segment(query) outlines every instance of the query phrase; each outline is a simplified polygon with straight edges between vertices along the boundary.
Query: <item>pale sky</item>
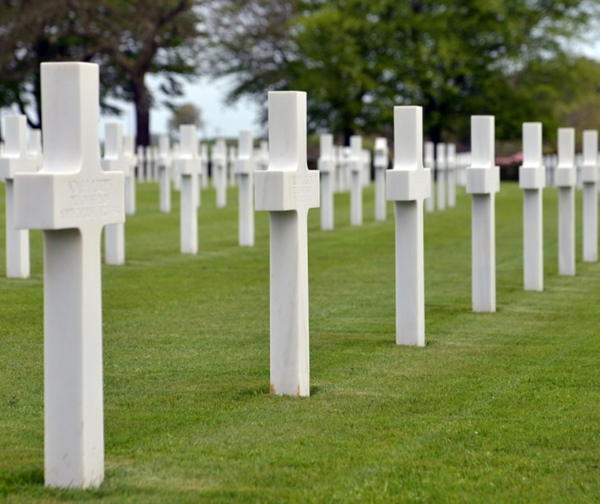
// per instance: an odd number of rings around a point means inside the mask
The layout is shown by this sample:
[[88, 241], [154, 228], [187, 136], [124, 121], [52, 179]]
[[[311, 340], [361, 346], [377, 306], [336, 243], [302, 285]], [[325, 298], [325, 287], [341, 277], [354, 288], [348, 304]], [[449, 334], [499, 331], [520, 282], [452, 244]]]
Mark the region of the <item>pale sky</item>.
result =
[[[228, 89], [226, 80], [210, 81], [206, 79], [202, 79], [193, 84], [185, 84], [185, 92], [183, 97], [173, 101], [179, 104], [187, 102], [191, 102], [200, 108], [206, 127], [206, 133], [209, 138], [218, 136], [231, 137], [238, 137], [240, 130], [249, 129], [253, 131], [255, 139], [265, 132], [256, 121], [259, 114], [259, 107], [248, 99], [241, 100], [234, 106], [226, 106], [223, 102]], [[119, 118], [111, 116], [101, 118], [101, 137], [103, 137], [104, 123], [110, 121], [123, 121], [124, 134], [135, 134], [135, 121], [134, 108], [132, 104], [119, 103], [124, 112]], [[151, 110], [151, 134], [166, 134], [168, 121], [172, 113], [165, 106]], [[158, 80], [150, 78], [147, 82], [150, 89], [156, 89]], [[157, 93], [158, 103], [164, 97]]]

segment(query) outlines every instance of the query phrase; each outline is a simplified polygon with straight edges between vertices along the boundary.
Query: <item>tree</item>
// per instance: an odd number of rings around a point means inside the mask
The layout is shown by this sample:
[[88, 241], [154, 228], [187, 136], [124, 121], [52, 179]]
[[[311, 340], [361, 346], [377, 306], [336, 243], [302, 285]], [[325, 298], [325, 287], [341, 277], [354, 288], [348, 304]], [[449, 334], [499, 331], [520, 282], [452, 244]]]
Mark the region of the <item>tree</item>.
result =
[[177, 134], [181, 125], [193, 125], [201, 129], [205, 128], [201, 116], [201, 111], [196, 105], [190, 102], [187, 102], [172, 108], [172, 115], [168, 123], [168, 129], [171, 134]]
[[[227, 7], [237, 20], [236, 30], [217, 28], [212, 70], [216, 76], [235, 75], [240, 81], [229, 96], [234, 99], [242, 95], [259, 96], [269, 89], [302, 89], [308, 91], [309, 126], [313, 129], [329, 129], [347, 139], [354, 132], [391, 132], [393, 105], [418, 104], [424, 107], [425, 129], [434, 142], [468, 136], [469, 115], [485, 113], [497, 115], [497, 133], [501, 138], [520, 134], [519, 120], [527, 112], [529, 119], [554, 113], [551, 109], [527, 98], [528, 94], [516, 84], [516, 76], [533, 61], [561, 60], [566, 51], [564, 44], [584, 28], [598, 9], [598, 0], [564, 0], [552, 2], [532, 2], [528, 0], [506, 0], [502, 2], [443, 0], [381, 0], [374, 2], [359, 0], [303, 0], [284, 2], [286, 10], [269, 9], [269, 2], [263, 0], [230, 1]], [[255, 16], [259, 4], [267, 15]], [[260, 56], [269, 52], [274, 56], [268, 60]]]
[[199, 13], [193, 0], [52, 0], [4, 0], [7, 7], [0, 31], [0, 85], [1, 103], [16, 102], [24, 112], [30, 104], [37, 112], [38, 118], [29, 117], [30, 125], [39, 125], [39, 63], [45, 61], [91, 61], [101, 64], [101, 90], [103, 106], [111, 110], [106, 99], [110, 97], [131, 101], [135, 104], [137, 124], [137, 145], [150, 144], [150, 110], [153, 100], [145, 81], [147, 74], [160, 75], [163, 79], [160, 91], [168, 96], [180, 96], [182, 91], [181, 78], [193, 77], [197, 72], [196, 62], [199, 52], [196, 46], [201, 30]]

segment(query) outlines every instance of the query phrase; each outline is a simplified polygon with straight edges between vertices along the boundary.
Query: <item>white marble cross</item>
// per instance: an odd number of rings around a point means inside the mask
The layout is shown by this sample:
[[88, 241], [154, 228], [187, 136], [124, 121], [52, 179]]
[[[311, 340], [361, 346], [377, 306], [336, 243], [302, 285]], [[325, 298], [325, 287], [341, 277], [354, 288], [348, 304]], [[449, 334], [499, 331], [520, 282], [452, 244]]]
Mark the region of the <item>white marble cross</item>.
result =
[[227, 149], [227, 170], [228, 176], [229, 186], [234, 187], [236, 184], [235, 165], [237, 158], [237, 149], [235, 145], [230, 145]]
[[396, 344], [425, 346], [424, 286], [423, 204], [423, 200], [429, 196], [431, 191], [431, 180], [430, 169], [423, 167], [422, 108], [415, 106], [396, 106], [394, 110], [394, 168], [387, 172], [387, 200], [394, 201], [396, 232], [395, 242], [396, 258]]
[[137, 159], [134, 153], [135, 139], [133, 135], [125, 135], [123, 138], [123, 156], [128, 160], [129, 168], [125, 175], [125, 213], [128, 215], [134, 215], [136, 211], [136, 195], [135, 172], [135, 168], [137, 164]]
[[[122, 172], [125, 178], [129, 177], [130, 164], [129, 160], [123, 155], [123, 146], [122, 123], [107, 123], [105, 126], [105, 155], [101, 164], [103, 169], [108, 172]], [[121, 265], [125, 264], [125, 230], [124, 223], [112, 223], [105, 226], [105, 263], [111, 265]], [[125, 199], [122, 204], [125, 205]]]
[[335, 153], [333, 143], [333, 134], [322, 134], [320, 137], [320, 156], [318, 160], [318, 168], [320, 175], [321, 199], [321, 230], [334, 230], [334, 215]]
[[144, 149], [145, 163], [145, 181], [150, 182], [154, 181], [154, 165], [155, 167], [154, 151], [151, 145], [147, 145]]
[[143, 146], [139, 145], [137, 147], [137, 182], [145, 182], [145, 151]]
[[44, 152], [43, 167], [39, 173], [16, 175], [15, 181], [16, 224], [20, 228], [44, 230], [44, 372], [45, 480], [47, 486], [84, 488], [101, 485], [104, 475], [103, 393], [102, 372], [102, 305], [100, 240], [102, 228], [107, 224], [124, 222], [124, 174], [102, 171], [98, 141], [99, 101], [99, 77], [97, 65], [86, 63], [42, 63], [41, 69]]
[[217, 208], [224, 208], [227, 203], [227, 156], [225, 140], [221, 139], [216, 141], [213, 149], [212, 158], [212, 168], [213, 184], [216, 190], [216, 204]]
[[29, 157], [34, 159], [36, 166], [36, 171], [40, 169], [42, 165], [43, 161], [42, 142], [41, 129], [34, 129], [29, 131], [28, 145], [27, 149]]
[[446, 170], [447, 166], [446, 155], [446, 146], [443, 142], [436, 145], [436, 161], [435, 159], [437, 178], [437, 206], [438, 210], [444, 210], [446, 207]]
[[598, 259], [598, 196], [597, 192], [598, 170], [598, 131], [594, 130], [585, 130], [583, 133], [583, 160], [581, 174], [581, 178], [583, 186], [583, 260], [586, 262], [596, 262]]
[[14, 180], [15, 176], [20, 173], [35, 173], [38, 169], [38, 159], [33, 156], [29, 156], [27, 151], [26, 126], [26, 117], [22, 115], [6, 116], [6, 142], [3, 156], [0, 160], [0, 179], [5, 179], [6, 243], [6, 275], [10, 278], [28, 278], [30, 274], [30, 260], [29, 231], [15, 228]]
[[309, 359], [308, 256], [307, 219], [308, 209], [319, 207], [319, 171], [309, 171], [307, 167], [306, 124], [306, 92], [288, 92], [268, 92], [270, 161], [268, 170], [256, 172], [256, 210], [270, 211], [270, 349], [271, 389], [272, 394], [310, 396]]
[[254, 186], [253, 179], [253, 175], [255, 171], [256, 162], [253, 157], [254, 153], [253, 144], [253, 135], [251, 130], [244, 130], [240, 131], [238, 157], [235, 163], [234, 169], [238, 178], [239, 192], [239, 229], [238, 233], [240, 246], [254, 246], [255, 241], [253, 192]]
[[495, 248], [495, 193], [499, 191], [499, 169], [495, 164], [495, 153], [494, 116], [471, 116], [471, 147], [472, 155], [471, 164], [467, 169], [467, 193], [472, 194], [472, 295], [473, 311], [478, 312], [496, 312], [496, 271]]
[[446, 171], [447, 193], [447, 206], [453, 209], [456, 205], [456, 176], [457, 178], [456, 169], [456, 145], [452, 143], [447, 144], [446, 159]]
[[166, 134], [159, 137], [158, 167], [159, 189], [159, 208], [162, 213], [171, 213], [171, 183], [170, 179], [172, 163], [173, 163], [171, 155], [169, 138]]
[[430, 196], [425, 199], [425, 207], [426, 211], [431, 212], [435, 211], [435, 194], [433, 189], [435, 186], [435, 181], [434, 179], [435, 175], [434, 148], [434, 142], [425, 142], [424, 153], [424, 167], [430, 169], [431, 183], [431, 187]]
[[363, 211], [362, 190], [363, 187], [362, 182], [363, 175], [362, 162], [362, 137], [357, 135], [350, 136], [350, 157], [348, 160], [348, 166], [350, 174], [351, 184], [351, 225], [362, 225], [363, 220], [362, 209]]
[[371, 177], [371, 170], [372, 156], [370, 150], [366, 149], [362, 149], [361, 152], [362, 174], [362, 187], [368, 187], [370, 183]]
[[180, 125], [180, 146], [179, 155], [174, 164], [176, 175], [181, 176], [180, 217], [180, 235], [181, 253], [196, 254], [198, 250], [198, 208], [200, 204], [200, 195], [198, 185], [201, 164], [197, 154], [196, 126], [192, 125]]
[[267, 170], [269, 163], [269, 142], [265, 140], [262, 140], [256, 157], [257, 161], [257, 170]]
[[207, 189], [209, 185], [209, 170], [208, 172], [209, 163], [208, 146], [206, 143], [202, 143], [200, 147], [201, 172], [201, 189]]
[[544, 264], [543, 253], [543, 205], [542, 192], [545, 185], [545, 170], [542, 158], [542, 123], [523, 123], [522, 129], [523, 141], [523, 164], [519, 170], [519, 187], [524, 190], [523, 209], [524, 278], [524, 290], [543, 291], [544, 285], [543, 268]]
[[385, 193], [385, 181], [386, 173], [389, 164], [387, 139], [384, 137], [379, 137], [375, 139], [374, 151], [375, 189], [375, 221], [385, 221], [387, 216], [387, 211]]
[[558, 128], [558, 163], [555, 170], [555, 184], [559, 189], [559, 275], [565, 275], [570, 276], [575, 275], [576, 258], [575, 253], [575, 188], [576, 180], [575, 157], [575, 130], [571, 128]]

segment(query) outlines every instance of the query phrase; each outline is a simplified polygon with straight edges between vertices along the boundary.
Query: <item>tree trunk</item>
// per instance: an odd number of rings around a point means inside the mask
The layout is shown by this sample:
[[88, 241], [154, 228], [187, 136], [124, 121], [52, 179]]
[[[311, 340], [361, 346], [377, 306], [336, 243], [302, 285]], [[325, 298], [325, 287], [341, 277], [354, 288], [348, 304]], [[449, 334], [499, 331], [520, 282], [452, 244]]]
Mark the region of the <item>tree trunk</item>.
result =
[[150, 95], [145, 85], [144, 79], [145, 74], [133, 79], [133, 88], [134, 102], [136, 113], [136, 146], [147, 146], [151, 144], [150, 131]]

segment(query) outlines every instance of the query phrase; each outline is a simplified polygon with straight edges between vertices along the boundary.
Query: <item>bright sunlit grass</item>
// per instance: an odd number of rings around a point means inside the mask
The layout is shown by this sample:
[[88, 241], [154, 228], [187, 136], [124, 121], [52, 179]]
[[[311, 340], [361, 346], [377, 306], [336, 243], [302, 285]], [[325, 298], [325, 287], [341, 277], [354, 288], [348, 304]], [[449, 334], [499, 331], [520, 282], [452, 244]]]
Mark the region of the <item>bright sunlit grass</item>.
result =
[[[460, 189], [457, 208], [425, 215], [426, 348], [396, 347], [394, 333], [394, 223], [391, 203], [386, 223], [373, 222], [373, 187], [365, 193], [365, 225], [350, 227], [348, 194], [336, 195], [336, 231], [319, 231], [319, 209], [309, 213], [309, 251], [312, 397], [304, 399], [269, 395], [269, 301], [268, 214], [257, 213], [256, 248], [237, 246], [237, 191], [230, 188], [228, 208], [216, 210], [213, 190], [203, 191], [199, 219], [200, 252], [196, 257], [179, 254], [178, 194], [171, 215], [158, 212], [158, 187], [153, 184], [138, 185], [138, 213], [126, 223], [127, 266], [103, 268], [106, 479], [99, 491], [55, 491], [43, 487], [42, 250], [40, 232], [32, 232], [32, 278], [26, 281], [5, 279], [3, 188], [0, 207], [0, 496], [9, 502], [94, 501], [175, 502], [236, 501], [253, 502], [408, 501], [551, 502], [596, 501], [600, 493], [600, 264], [577, 263], [577, 277], [557, 277], [557, 189], [545, 189], [545, 293], [522, 291], [522, 195], [515, 183], [504, 183], [496, 203], [498, 313], [471, 313], [470, 240], [470, 198]], [[578, 231], [578, 254], [581, 258], [581, 238]]]

